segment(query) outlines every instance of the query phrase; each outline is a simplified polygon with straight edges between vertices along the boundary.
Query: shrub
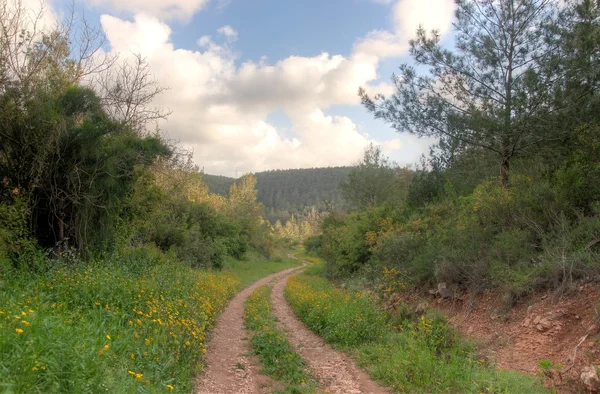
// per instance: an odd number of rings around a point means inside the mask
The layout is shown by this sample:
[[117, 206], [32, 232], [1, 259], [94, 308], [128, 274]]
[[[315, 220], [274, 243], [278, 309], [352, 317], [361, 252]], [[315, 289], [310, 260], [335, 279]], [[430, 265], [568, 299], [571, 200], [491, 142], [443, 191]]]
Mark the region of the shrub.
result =
[[305, 241], [304, 239], [303, 245], [307, 254], [314, 256], [319, 255], [319, 252], [320, 254], [323, 243], [323, 238], [324, 238], [322, 234], [318, 235], [316, 235], [308, 237]]

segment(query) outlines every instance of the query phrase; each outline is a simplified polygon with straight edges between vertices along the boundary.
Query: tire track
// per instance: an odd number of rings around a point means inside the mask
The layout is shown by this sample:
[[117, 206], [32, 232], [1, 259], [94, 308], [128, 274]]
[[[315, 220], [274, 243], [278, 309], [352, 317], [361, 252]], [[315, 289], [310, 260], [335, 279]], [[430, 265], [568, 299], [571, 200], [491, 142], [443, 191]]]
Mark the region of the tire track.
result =
[[287, 280], [294, 272], [289, 272], [277, 279], [272, 292], [271, 297], [274, 315], [278, 318], [278, 325], [288, 333], [288, 338], [298, 354], [306, 361], [317, 381], [320, 389], [333, 394], [383, 394], [389, 392], [372, 381], [366, 372], [357, 367], [353, 360], [348, 356], [335, 350], [320, 337], [308, 329], [296, 316], [284, 297], [284, 291]]
[[244, 305], [247, 298], [255, 289], [272, 281], [287, 277], [302, 267], [295, 267], [265, 277], [244, 289], [233, 298], [218, 319], [208, 344], [205, 360], [207, 367], [204, 374], [197, 378], [194, 394], [249, 394], [269, 392], [270, 379], [258, 373], [259, 369], [254, 361], [252, 356], [248, 356], [250, 348], [246, 338], [248, 334], [244, 326]]

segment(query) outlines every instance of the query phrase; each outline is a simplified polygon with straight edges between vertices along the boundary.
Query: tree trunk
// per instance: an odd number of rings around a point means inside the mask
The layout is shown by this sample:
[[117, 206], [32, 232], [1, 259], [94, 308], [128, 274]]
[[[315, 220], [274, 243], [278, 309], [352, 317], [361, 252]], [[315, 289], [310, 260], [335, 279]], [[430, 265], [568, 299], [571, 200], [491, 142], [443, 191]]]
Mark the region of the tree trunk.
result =
[[510, 158], [505, 151], [503, 154], [501, 166], [501, 176], [502, 186], [505, 188], [509, 187], [508, 186], [509, 179], [510, 161], [509, 163]]

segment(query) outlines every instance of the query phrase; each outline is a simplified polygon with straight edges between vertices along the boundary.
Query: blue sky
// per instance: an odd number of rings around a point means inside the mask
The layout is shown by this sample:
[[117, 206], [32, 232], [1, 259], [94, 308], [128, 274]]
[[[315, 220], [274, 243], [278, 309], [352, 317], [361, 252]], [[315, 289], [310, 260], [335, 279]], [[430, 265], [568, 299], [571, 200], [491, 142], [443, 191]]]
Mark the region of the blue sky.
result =
[[[365, 86], [370, 92], [393, 93], [389, 78], [399, 64], [410, 61], [407, 43], [419, 22], [448, 34], [452, 18], [453, 0], [316, 0], [294, 1], [272, 0], [87, 0], [77, 2], [76, 6], [89, 20], [102, 28], [108, 39], [107, 51], [119, 55], [119, 62], [131, 61], [132, 53], [142, 53], [158, 83], [171, 89], [156, 99], [154, 105], [169, 108], [172, 112], [168, 120], [158, 124], [163, 132], [193, 150], [195, 162], [207, 172], [226, 175], [268, 169], [346, 165], [357, 161], [368, 143], [380, 144], [386, 153], [400, 164], [414, 163], [431, 142], [395, 132], [380, 121], [375, 121], [360, 104], [356, 93], [359, 86]], [[60, 15], [70, 2], [63, 0], [50, 0], [51, 11]]]

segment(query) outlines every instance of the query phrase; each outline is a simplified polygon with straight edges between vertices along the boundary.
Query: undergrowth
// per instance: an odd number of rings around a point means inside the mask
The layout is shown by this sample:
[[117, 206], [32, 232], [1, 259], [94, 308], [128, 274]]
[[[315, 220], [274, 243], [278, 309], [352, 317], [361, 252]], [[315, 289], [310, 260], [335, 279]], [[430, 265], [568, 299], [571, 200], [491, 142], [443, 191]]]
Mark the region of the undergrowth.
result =
[[314, 381], [305, 370], [306, 363], [293, 349], [286, 337], [285, 332], [277, 327], [275, 318], [271, 313], [270, 295], [273, 288], [266, 286], [261, 286], [251, 294], [246, 303], [245, 312], [246, 327], [253, 332], [251, 342], [253, 350], [261, 359], [263, 366], [263, 372], [284, 386], [282, 393], [309, 393], [314, 392]]
[[300, 319], [328, 342], [339, 347], [356, 357], [358, 363], [367, 369], [373, 378], [400, 393], [432, 392], [441, 393], [539, 393], [546, 392], [541, 383], [531, 377], [514, 372], [498, 370], [484, 360], [479, 358], [473, 348], [459, 339], [441, 316], [430, 312], [420, 316], [408, 315], [398, 318], [377, 309], [375, 302], [363, 294], [335, 288], [325, 279], [304, 274], [290, 278], [285, 291], [286, 298]]

